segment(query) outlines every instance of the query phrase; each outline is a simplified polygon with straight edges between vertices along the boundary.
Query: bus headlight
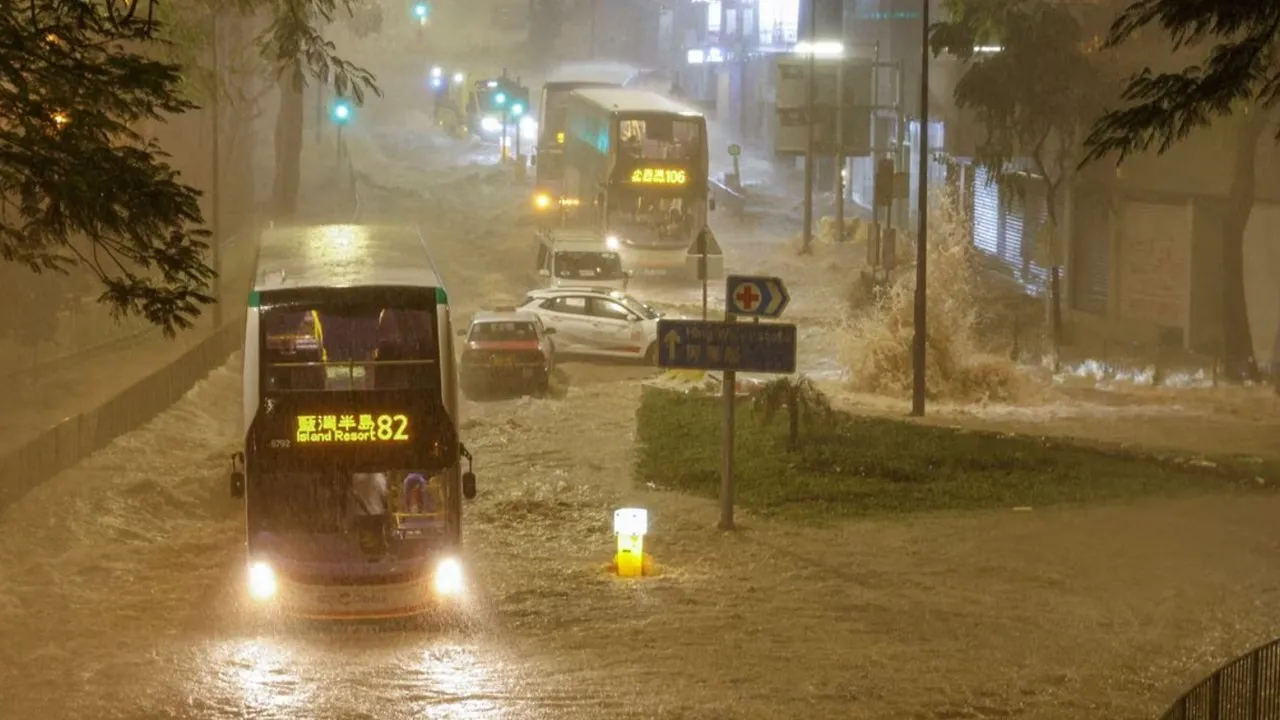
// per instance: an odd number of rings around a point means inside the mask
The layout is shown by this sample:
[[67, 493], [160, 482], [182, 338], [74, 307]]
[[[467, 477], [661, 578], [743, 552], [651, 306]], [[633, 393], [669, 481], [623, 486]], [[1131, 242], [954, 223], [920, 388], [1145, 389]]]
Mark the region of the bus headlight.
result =
[[248, 580], [249, 592], [252, 598], [259, 601], [271, 600], [276, 594], [278, 588], [275, 574], [269, 563], [258, 561], [251, 564], [248, 573]]
[[550, 208], [552, 203], [552, 199], [550, 195], [546, 193], [538, 193], [534, 196], [533, 203], [536, 210], [546, 210]]
[[465, 589], [463, 569], [461, 562], [457, 558], [449, 557], [440, 561], [435, 570], [433, 581], [434, 590], [439, 597], [456, 597], [461, 595]]

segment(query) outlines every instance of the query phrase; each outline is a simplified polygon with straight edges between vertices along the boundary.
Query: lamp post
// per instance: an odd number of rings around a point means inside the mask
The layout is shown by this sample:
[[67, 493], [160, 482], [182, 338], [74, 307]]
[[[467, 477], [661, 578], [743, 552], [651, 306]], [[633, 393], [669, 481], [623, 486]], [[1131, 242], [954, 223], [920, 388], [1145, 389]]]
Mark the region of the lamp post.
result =
[[815, 129], [816, 78], [817, 6], [817, 0], [810, 0], [807, 85], [806, 96], [807, 131], [804, 164], [804, 198], [802, 252], [806, 253], [810, 252], [813, 238], [813, 212]]
[[921, 416], [925, 415], [926, 385], [927, 279], [928, 187], [928, 157], [929, 43], [930, 0], [921, 0], [922, 5], [920, 107], [920, 114], [918, 138], [918, 238], [916, 248], [916, 284], [914, 298], [913, 373], [912, 416]]
[[215, 10], [211, 18], [211, 35], [214, 84], [211, 105], [212, 116], [211, 169], [211, 208], [212, 260], [214, 275], [211, 288], [214, 301], [212, 312], [213, 327], [214, 332], [223, 326], [221, 259], [222, 231], [220, 193], [221, 166], [220, 147], [221, 124], [220, 119], [220, 102], [221, 86], [218, 14]]

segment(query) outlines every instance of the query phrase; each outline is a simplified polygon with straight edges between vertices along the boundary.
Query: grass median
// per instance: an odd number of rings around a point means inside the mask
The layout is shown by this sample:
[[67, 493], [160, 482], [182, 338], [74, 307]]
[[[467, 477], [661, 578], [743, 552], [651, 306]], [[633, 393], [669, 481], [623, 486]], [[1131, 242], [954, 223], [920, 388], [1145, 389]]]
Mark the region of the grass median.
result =
[[[790, 423], [785, 409], [767, 422], [749, 400], [739, 399], [735, 429], [735, 478], [737, 503], [758, 513], [814, 520], [956, 510], [1006, 509], [1025, 506], [1118, 503], [1146, 497], [1172, 497], [1216, 493], [1269, 492], [1280, 486], [1280, 464], [1251, 458], [1191, 458], [1042, 437], [969, 431], [835, 412], [804, 428], [795, 451], [787, 452]], [[695, 397], [647, 388], [637, 414], [636, 478], [639, 482], [707, 497], [718, 496], [721, 449], [722, 401], [718, 398]]]

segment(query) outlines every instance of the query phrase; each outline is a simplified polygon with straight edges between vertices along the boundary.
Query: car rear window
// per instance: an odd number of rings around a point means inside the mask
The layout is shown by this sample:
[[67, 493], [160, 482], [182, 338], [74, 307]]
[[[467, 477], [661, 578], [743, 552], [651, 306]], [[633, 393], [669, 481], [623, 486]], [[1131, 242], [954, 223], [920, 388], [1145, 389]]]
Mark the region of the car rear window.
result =
[[499, 321], [478, 323], [473, 325], [469, 334], [469, 341], [488, 341], [537, 340], [537, 332], [533, 323], [524, 321]]

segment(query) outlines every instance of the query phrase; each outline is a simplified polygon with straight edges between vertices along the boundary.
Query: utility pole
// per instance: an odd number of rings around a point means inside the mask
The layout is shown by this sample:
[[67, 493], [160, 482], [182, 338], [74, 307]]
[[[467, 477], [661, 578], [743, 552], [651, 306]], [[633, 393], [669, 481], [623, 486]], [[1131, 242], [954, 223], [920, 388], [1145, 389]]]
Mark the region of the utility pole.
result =
[[806, 253], [810, 252], [813, 238], [813, 214], [815, 134], [816, 72], [817, 0], [810, 0], [809, 36], [808, 49], [808, 72], [806, 97], [807, 131], [806, 149], [804, 163], [804, 202], [802, 252]]
[[835, 222], [837, 230], [837, 241], [843, 242], [845, 238], [845, 189], [844, 174], [845, 166], [844, 143], [844, 112], [845, 108], [844, 85], [844, 68], [846, 59], [843, 52], [838, 60], [836, 75], [837, 86], [836, 93], [836, 129], [835, 136], [836, 140], [835, 155]]
[[223, 308], [221, 247], [223, 243], [220, 200], [221, 190], [221, 170], [220, 143], [221, 128], [220, 107], [221, 84], [218, 13], [215, 9], [212, 15], [211, 25], [212, 43], [212, 60], [214, 79], [213, 95], [211, 104], [212, 118], [211, 219], [213, 279], [211, 288], [214, 301], [212, 312], [214, 331], [221, 329], [223, 322]]
[[920, 102], [918, 142], [918, 237], [916, 249], [916, 283], [914, 299], [913, 375], [912, 416], [921, 416], [925, 415], [926, 385], [927, 258], [928, 205], [928, 154], [929, 48], [930, 0], [921, 0], [922, 8]]

